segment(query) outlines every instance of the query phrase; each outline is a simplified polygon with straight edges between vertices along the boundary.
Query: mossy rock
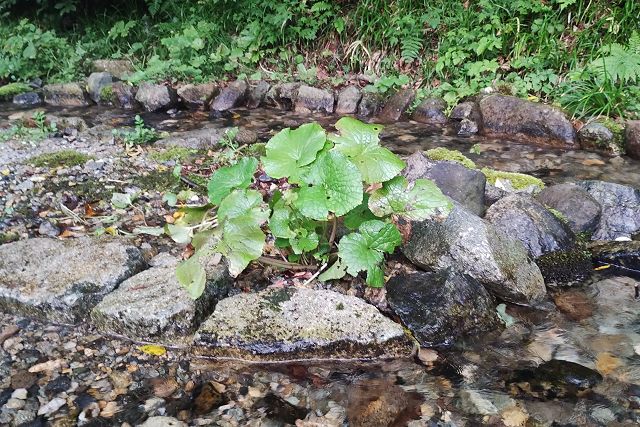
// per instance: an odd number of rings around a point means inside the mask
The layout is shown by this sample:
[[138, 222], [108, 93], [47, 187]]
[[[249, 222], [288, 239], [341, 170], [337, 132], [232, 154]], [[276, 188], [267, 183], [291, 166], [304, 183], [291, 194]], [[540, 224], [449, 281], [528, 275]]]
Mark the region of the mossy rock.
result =
[[38, 167], [48, 167], [52, 168], [59, 167], [71, 167], [85, 164], [92, 157], [74, 150], [64, 150], [55, 152], [42, 154], [31, 158], [25, 162]]
[[159, 150], [151, 153], [150, 156], [152, 159], [161, 162], [165, 162], [173, 160], [181, 163], [193, 156], [198, 154], [199, 150], [178, 146], [172, 146], [164, 150]]
[[449, 161], [459, 163], [466, 167], [470, 169], [477, 169], [476, 164], [471, 160], [465, 156], [459, 151], [455, 150], [450, 150], [446, 148], [442, 147], [438, 147], [426, 151], [425, 153], [428, 158], [435, 161]]
[[109, 103], [113, 102], [113, 98], [114, 94], [113, 87], [109, 85], [104, 87], [100, 90], [100, 101], [103, 103]]
[[593, 267], [591, 259], [591, 253], [581, 248], [577, 248], [569, 251], [556, 251], [545, 254], [536, 259], [536, 263], [540, 269], [546, 284], [553, 284], [561, 286], [568, 286], [583, 281], [590, 276]]
[[484, 167], [480, 171], [486, 176], [487, 180], [490, 184], [495, 185], [498, 179], [509, 181], [515, 190], [523, 190], [532, 186], [536, 187], [540, 190], [544, 188], [545, 186], [544, 182], [538, 178], [526, 174], [511, 172], [500, 171]]
[[28, 84], [14, 82], [0, 87], [0, 100], [10, 100], [13, 96], [32, 91], [32, 89]]

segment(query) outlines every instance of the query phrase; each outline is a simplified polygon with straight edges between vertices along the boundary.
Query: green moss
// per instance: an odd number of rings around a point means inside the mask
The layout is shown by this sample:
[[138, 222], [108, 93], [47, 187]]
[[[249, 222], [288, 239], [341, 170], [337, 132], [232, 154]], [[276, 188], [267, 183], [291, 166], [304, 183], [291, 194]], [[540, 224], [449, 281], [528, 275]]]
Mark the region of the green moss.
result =
[[495, 185], [497, 179], [501, 179], [510, 181], [514, 189], [517, 190], [525, 189], [533, 185], [542, 190], [545, 186], [543, 181], [535, 177], [528, 175], [519, 173], [500, 171], [488, 168], [482, 168], [481, 172], [486, 176], [487, 180], [490, 184]]
[[22, 83], [10, 83], [0, 87], [0, 99], [7, 99], [19, 94], [31, 91], [33, 89], [29, 85]]
[[64, 150], [55, 152], [42, 154], [31, 158], [26, 162], [38, 167], [57, 167], [61, 166], [70, 167], [85, 164], [91, 157], [83, 153], [78, 152], [74, 150]]
[[112, 101], [113, 97], [113, 90], [112, 86], [104, 86], [100, 91], [100, 100], [104, 102], [108, 102]]
[[133, 180], [133, 184], [144, 190], [167, 191], [177, 192], [180, 187], [180, 180], [173, 175], [171, 170], [166, 171], [142, 174], [137, 175]]
[[459, 163], [466, 167], [470, 169], [475, 169], [477, 168], [474, 162], [465, 156], [459, 151], [455, 150], [450, 150], [446, 148], [442, 147], [438, 147], [433, 149], [427, 150], [425, 153], [428, 158], [432, 160], [439, 161], [450, 161]]
[[625, 147], [625, 129], [623, 125], [608, 117], [603, 118], [598, 121], [607, 128], [613, 133], [614, 137], [613, 143], [620, 148], [622, 153], [624, 153]]
[[592, 268], [591, 253], [579, 248], [576, 249], [567, 251], [558, 251], [545, 254], [538, 258], [536, 262], [544, 278], [546, 283], [564, 284], [584, 280], [591, 274]]
[[546, 209], [554, 215], [557, 219], [566, 224], [568, 224], [568, 218], [561, 212], [555, 209], [545, 206]]
[[13, 242], [19, 240], [19, 236], [18, 233], [9, 231], [10, 232], [0, 232], [0, 244], [3, 244]]
[[194, 155], [198, 153], [198, 150], [177, 146], [172, 146], [165, 150], [159, 151], [154, 152], [150, 154], [150, 157], [155, 160], [160, 162], [164, 162], [174, 160], [182, 163], [185, 160]]

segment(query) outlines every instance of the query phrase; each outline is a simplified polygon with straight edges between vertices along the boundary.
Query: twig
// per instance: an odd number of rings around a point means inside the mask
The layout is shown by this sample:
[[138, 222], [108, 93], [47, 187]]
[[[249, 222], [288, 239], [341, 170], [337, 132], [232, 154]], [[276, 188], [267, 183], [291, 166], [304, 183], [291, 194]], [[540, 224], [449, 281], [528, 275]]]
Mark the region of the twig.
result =
[[336, 236], [337, 222], [336, 216], [334, 214], [332, 221], [332, 228], [329, 240], [329, 246], [330, 248], [333, 244]]
[[305, 286], [312, 282], [313, 280], [317, 278], [328, 265], [329, 264], [325, 263], [308, 279], [304, 282], [302, 286]]
[[277, 259], [264, 256], [258, 258], [259, 262], [277, 267], [286, 269], [291, 270], [316, 270], [319, 268], [314, 265], [305, 265], [283, 261]]

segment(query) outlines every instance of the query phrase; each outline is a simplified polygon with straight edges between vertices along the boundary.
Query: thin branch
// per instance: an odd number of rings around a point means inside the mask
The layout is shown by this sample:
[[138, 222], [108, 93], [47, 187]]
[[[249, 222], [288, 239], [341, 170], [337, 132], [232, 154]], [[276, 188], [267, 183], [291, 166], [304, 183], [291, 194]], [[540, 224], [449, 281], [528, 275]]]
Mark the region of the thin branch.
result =
[[310, 270], [314, 271], [318, 269], [318, 267], [314, 265], [305, 265], [283, 261], [277, 259], [264, 256], [258, 258], [259, 262], [269, 265], [290, 270]]
[[337, 223], [337, 219], [335, 215], [334, 215], [332, 219], [332, 228], [329, 240], [329, 246], [330, 248], [333, 244], [335, 240], [336, 235]]

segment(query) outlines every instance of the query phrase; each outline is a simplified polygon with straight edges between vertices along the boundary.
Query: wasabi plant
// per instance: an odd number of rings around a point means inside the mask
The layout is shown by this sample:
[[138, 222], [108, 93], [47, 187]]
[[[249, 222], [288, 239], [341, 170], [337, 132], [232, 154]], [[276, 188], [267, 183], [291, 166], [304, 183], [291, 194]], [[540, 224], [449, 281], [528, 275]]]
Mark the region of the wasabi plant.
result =
[[[228, 261], [230, 274], [236, 278], [254, 259], [287, 268], [316, 270], [320, 280], [339, 279], [347, 274], [355, 276], [364, 271], [368, 286], [379, 287], [384, 285], [383, 263], [385, 254], [391, 254], [403, 242], [395, 222], [400, 216], [413, 220], [421, 220], [434, 216], [447, 214], [453, 206], [433, 182], [422, 178], [410, 183], [399, 174], [405, 167], [404, 161], [380, 144], [379, 134], [383, 127], [346, 117], [336, 123], [337, 135], [330, 135], [317, 123], [305, 124], [296, 129], [283, 129], [266, 144], [266, 154], [261, 159], [246, 157], [229, 166], [220, 168], [212, 175], [208, 184], [208, 204], [201, 206], [185, 206], [181, 208], [174, 223], [166, 225], [164, 231], [177, 242], [192, 244], [197, 252], [177, 268], [177, 277], [193, 298], [198, 298], [205, 289], [206, 275], [199, 258], [216, 253], [224, 255]], [[259, 168], [279, 183], [279, 189], [269, 195], [257, 191], [254, 177]], [[262, 256], [268, 239], [288, 257], [288, 262]], [[337, 241], [337, 226], [341, 222], [350, 231]]]

